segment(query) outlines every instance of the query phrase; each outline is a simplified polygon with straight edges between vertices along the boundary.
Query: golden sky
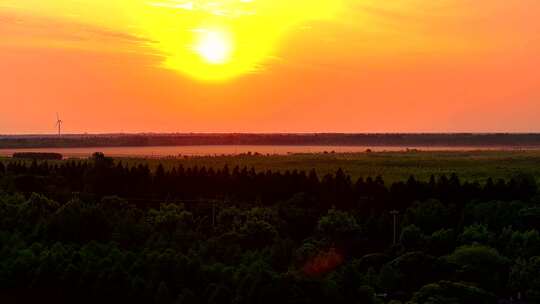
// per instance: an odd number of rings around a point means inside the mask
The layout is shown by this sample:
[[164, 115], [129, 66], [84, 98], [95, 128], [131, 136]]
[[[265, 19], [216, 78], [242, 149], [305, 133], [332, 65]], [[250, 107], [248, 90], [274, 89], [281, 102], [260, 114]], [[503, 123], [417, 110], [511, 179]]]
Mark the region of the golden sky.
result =
[[540, 2], [536, 0], [437, 0], [291, 0], [0, 0], [0, 133], [53, 133], [57, 111], [61, 114], [66, 132], [330, 132], [540, 132]]

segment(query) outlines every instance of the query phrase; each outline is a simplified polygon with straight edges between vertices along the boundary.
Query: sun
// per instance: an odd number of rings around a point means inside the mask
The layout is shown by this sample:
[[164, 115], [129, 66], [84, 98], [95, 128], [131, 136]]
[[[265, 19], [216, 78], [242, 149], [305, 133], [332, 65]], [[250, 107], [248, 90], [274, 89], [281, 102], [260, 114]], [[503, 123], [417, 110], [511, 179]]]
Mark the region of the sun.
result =
[[202, 29], [197, 31], [200, 35], [198, 40], [195, 45], [194, 50], [203, 60], [209, 64], [219, 65], [220, 64], [225, 64], [231, 60], [233, 49], [233, 43], [230, 35], [222, 31]]
[[[320, 22], [337, 22], [336, 25], [345, 25], [349, 20], [348, 2], [355, 3], [359, 0], [163, 0], [95, 0], [91, 1], [47, 0], [0, 0], [0, 8], [7, 1], [6, 8], [23, 9], [30, 14], [53, 19], [57, 16], [68, 22], [84, 25], [84, 36], [88, 32], [90, 39], [67, 39], [62, 45], [81, 45], [92, 50], [125, 52], [142, 55], [158, 68], [170, 70], [199, 81], [221, 82], [231, 80], [245, 75], [262, 73], [270, 69], [272, 64], [277, 62], [286, 63], [288, 59], [289, 42], [309, 32], [311, 26]], [[97, 32], [86, 30], [86, 27], [102, 29]], [[319, 34], [308, 34], [310, 39]], [[364, 0], [369, 4], [377, 0]], [[108, 43], [118, 40], [118, 44]], [[45, 43], [38, 39], [37, 43]]]
[[[127, 20], [121, 24], [127, 32], [134, 35], [142, 52], [155, 55], [159, 62], [158, 66], [184, 75], [195, 80], [220, 83], [244, 76], [262, 73], [270, 68], [271, 64], [285, 58], [284, 48], [288, 47], [287, 41], [304, 29], [304, 24], [336, 20], [342, 9], [344, 0], [212, 0], [119, 0], [115, 1], [95, 0], [100, 3], [111, 3]], [[38, 2], [41, 0], [25, 0]]]

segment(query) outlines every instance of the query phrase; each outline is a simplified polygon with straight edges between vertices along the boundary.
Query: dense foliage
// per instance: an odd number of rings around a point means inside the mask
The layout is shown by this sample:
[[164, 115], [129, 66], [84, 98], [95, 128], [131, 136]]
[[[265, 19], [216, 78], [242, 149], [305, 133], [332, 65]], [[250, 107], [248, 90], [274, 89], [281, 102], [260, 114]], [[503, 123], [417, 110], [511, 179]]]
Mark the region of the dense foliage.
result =
[[[153, 172], [146, 165], [128, 166], [97, 153], [90, 161], [32, 162], [8, 161], [0, 165], [0, 302], [16, 302], [53, 300], [59, 303], [87, 303], [119, 301], [137, 303], [493, 303], [501, 299], [521, 298], [530, 302], [540, 301], [540, 203], [534, 178], [524, 176], [482, 183], [462, 183], [457, 175], [432, 177], [427, 183], [413, 178], [386, 186], [382, 177], [353, 180], [342, 171], [320, 177], [313, 171], [261, 172], [245, 168], [210, 169], [176, 167], [166, 171], [161, 165]], [[395, 245], [392, 212], [398, 210]]]

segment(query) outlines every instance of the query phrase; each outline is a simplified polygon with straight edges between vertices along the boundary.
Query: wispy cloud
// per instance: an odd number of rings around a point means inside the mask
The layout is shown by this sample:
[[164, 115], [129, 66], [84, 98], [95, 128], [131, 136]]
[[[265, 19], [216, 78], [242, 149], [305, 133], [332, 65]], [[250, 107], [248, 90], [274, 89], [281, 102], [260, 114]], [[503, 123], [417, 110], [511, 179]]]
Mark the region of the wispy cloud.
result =
[[150, 2], [147, 4], [154, 7], [160, 7], [172, 9], [186, 10], [187, 11], [201, 12], [217, 16], [236, 18], [244, 16], [254, 15], [257, 12], [252, 8], [250, 6], [253, 1], [249, 0], [235, 1], [188, 1], [168, 0], [170, 1]]
[[42, 46], [48, 43], [53, 46], [57, 45], [72, 46], [94, 49], [100, 49], [124, 51], [134, 47], [144, 47], [153, 42], [147, 38], [116, 30], [89, 24], [82, 23], [61, 19], [56, 19], [19, 13], [7, 12], [0, 12], [0, 35], [10, 38], [4, 40], [0, 44], [16, 44], [30, 46], [34, 44]]

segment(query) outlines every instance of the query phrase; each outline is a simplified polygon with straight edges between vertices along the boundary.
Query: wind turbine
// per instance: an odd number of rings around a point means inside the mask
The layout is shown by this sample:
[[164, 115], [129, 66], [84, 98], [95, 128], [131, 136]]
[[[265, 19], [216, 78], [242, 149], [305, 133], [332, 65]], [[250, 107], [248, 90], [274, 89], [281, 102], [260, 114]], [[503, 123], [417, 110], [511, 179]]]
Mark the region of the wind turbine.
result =
[[61, 133], [61, 129], [63, 122], [60, 118], [58, 113], [56, 113], [57, 117], [56, 125], [58, 129], [58, 134], [60, 137]]

